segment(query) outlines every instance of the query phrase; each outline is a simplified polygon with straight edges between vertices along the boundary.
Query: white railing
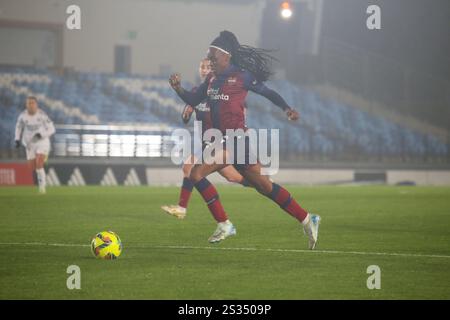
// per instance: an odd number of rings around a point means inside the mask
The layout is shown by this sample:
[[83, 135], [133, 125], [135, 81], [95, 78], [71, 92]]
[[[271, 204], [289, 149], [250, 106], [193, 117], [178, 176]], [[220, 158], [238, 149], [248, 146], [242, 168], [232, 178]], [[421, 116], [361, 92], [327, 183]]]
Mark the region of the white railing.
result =
[[170, 157], [172, 149], [177, 142], [172, 136], [172, 132], [174, 128], [164, 125], [142, 125], [138, 124], [122, 125], [69, 125], [59, 124], [55, 126], [57, 131], [53, 139], [53, 155], [61, 157], [124, 157], [128, 158], [137, 157]]

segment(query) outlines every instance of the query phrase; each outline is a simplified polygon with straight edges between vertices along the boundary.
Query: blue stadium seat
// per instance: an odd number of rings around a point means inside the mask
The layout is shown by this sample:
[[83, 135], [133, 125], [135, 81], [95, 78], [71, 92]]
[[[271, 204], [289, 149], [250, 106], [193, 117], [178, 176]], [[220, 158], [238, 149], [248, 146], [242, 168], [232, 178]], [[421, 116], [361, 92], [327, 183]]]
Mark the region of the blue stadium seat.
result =
[[[259, 128], [280, 129], [281, 151], [307, 154], [312, 152], [320, 156], [331, 157], [339, 153], [344, 154], [349, 151], [370, 157], [381, 155], [394, 157], [406, 154], [412, 157], [434, 156], [439, 157], [448, 157], [450, 150], [447, 144], [431, 134], [425, 135], [394, 123], [385, 119], [335, 101], [322, 99], [317, 93], [306, 88], [296, 86], [284, 80], [276, 80], [267, 82], [268, 86], [278, 91], [288, 103], [300, 111], [301, 119], [298, 123], [287, 122], [285, 114], [265, 98], [250, 92], [247, 99], [248, 111], [248, 127]], [[61, 102], [66, 106], [66, 111], [52, 108], [44, 102], [40, 104], [57, 123], [84, 123], [79, 119], [69, 111], [76, 108], [86, 115], [96, 115], [101, 123], [154, 123], [180, 126], [180, 114], [183, 104], [167, 83], [166, 79], [139, 75], [132, 76], [123, 74], [106, 74], [91, 72], [71, 72], [62, 76], [30, 68], [9, 68], [1, 67], [0, 72], [0, 81], [3, 74], [12, 73], [16, 76], [12, 84], [19, 88], [25, 88], [34, 94], [42, 94], [50, 101], [47, 103]], [[0, 82], [0, 132], [5, 137], [12, 133], [18, 114], [24, 108], [25, 94], [16, 92]], [[9, 142], [2, 141], [2, 147], [9, 147]], [[186, 87], [194, 87], [191, 83]]]

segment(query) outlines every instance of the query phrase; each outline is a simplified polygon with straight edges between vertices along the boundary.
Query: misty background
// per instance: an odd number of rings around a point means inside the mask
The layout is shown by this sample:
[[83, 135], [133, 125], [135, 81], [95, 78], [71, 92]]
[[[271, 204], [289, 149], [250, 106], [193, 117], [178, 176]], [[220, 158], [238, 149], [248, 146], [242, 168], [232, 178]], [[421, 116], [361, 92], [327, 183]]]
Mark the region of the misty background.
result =
[[[212, 1], [190, 0], [95, 0], [60, 1], [52, 0], [1, 0], [0, 5], [0, 64], [3, 77], [1, 89], [2, 133], [2, 157], [11, 158], [19, 156], [12, 148], [11, 129], [28, 93], [39, 94], [40, 104], [60, 125], [143, 124], [157, 126], [159, 131], [181, 126], [179, 112], [183, 105], [166, 84], [171, 72], [180, 72], [188, 88], [198, 83], [197, 69], [199, 60], [205, 56], [209, 44], [223, 29], [234, 32], [241, 43], [274, 50], [276, 75], [268, 84], [278, 92], [303, 115], [299, 124], [286, 123], [284, 115], [266, 100], [249, 93], [249, 125], [256, 128], [281, 128], [282, 159], [296, 163], [305, 160], [332, 162], [367, 162], [448, 164], [450, 160], [450, 3], [444, 0], [423, 1], [419, 0], [304, 0], [290, 1], [293, 12], [291, 19], [283, 19], [280, 14], [281, 1], [272, 0]], [[366, 27], [367, 7], [375, 4], [381, 8], [381, 30], [370, 30]], [[67, 7], [74, 4], [81, 8], [81, 30], [66, 29]], [[83, 156], [82, 151], [69, 152], [69, 139], [56, 136], [55, 155], [60, 138], [61, 155]], [[83, 132], [76, 131], [79, 146], [77, 150], [83, 150]], [[163, 133], [157, 143], [161, 151], [166, 148]], [[154, 156], [164, 156], [164, 150]]]

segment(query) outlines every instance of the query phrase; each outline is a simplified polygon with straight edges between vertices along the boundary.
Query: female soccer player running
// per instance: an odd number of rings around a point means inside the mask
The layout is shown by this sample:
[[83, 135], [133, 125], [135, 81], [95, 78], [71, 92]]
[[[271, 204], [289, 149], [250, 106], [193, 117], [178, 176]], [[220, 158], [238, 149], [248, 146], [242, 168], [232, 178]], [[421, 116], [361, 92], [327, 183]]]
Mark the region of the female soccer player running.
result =
[[55, 133], [55, 128], [52, 122], [45, 112], [39, 109], [36, 97], [31, 96], [26, 99], [26, 109], [19, 116], [16, 124], [15, 139], [16, 148], [20, 147], [21, 143], [26, 147], [26, 156], [31, 169], [36, 171], [39, 189], [40, 194], [46, 194], [46, 176], [44, 168], [44, 162], [45, 162], [50, 150], [50, 142], [49, 137]]
[[[195, 92], [188, 92], [181, 87], [180, 75], [174, 73], [168, 81], [183, 101], [192, 106], [196, 106], [205, 99], [210, 108], [213, 127], [219, 129], [225, 135], [227, 129], [245, 129], [243, 107], [246, 96], [249, 90], [265, 97], [286, 112], [288, 120], [297, 120], [299, 116], [297, 112], [288, 105], [280, 95], [263, 84], [272, 74], [270, 64], [272, 57], [264, 50], [248, 46], [240, 45], [234, 34], [228, 31], [223, 31], [210, 45], [208, 52], [208, 57], [211, 62], [213, 72], [207, 76], [205, 80]], [[248, 163], [243, 165], [235, 163], [233, 164], [244, 177], [261, 193], [277, 203], [280, 207], [299, 221], [309, 239], [309, 248], [314, 250], [317, 240], [320, 217], [309, 213], [300, 206], [286, 189], [270, 180], [267, 176], [261, 175], [261, 163], [252, 164]], [[190, 180], [194, 182], [194, 186], [201, 194], [218, 224], [217, 229], [209, 239], [211, 243], [219, 242], [232, 235], [236, 235], [236, 229], [230, 221], [220, 201], [216, 188], [205, 178], [210, 174], [225, 167], [225, 160], [228, 152], [224, 150], [222, 160], [211, 164], [205, 163], [195, 165], [192, 169], [190, 175]], [[245, 153], [249, 153], [247, 145]]]
[[[178, 205], [161, 206], [162, 210], [169, 214], [181, 219], [185, 218], [189, 201], [191, 196], [194, 185], [189, 176], [192, 168], [197, 161], [202, 158], [202, 136], [193, 136], [197, 140], [194, 144], [194, 153], [189, 156], [184, 162], [182, 167], [183, 175], [184, 175], [179, 197]], [[196, 120], [201, 123], [202, 130], [201, 134], [212, 127], [210, 114], [210, 110], [205, 101], [194, 107], [187, 105], [185, 107], [182, 114], [182, 119], [184, 123], [188, 123], [194, 110], [196, 114]], [[246, 181], [243, 177], [234, 167], [230, 165], [218, 171], [220, 174], [230, 182], [246, 185]], [[204, 59], [200, 62], [199, 73], [202, 83], [211, 71], [211, 65], [209, 59]], [[192, 90], [195, 91], [197, 87]]]

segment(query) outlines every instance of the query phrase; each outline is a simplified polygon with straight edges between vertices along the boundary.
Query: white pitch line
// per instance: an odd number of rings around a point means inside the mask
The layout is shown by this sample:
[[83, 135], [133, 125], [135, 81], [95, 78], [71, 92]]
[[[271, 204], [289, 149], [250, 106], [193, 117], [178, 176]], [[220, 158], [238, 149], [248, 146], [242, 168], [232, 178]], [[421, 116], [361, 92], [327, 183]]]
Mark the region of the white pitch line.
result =
[[65, 247], [88, 247], [91, 245], [85, 244], [72, 244], [54, 243], [34, 242], [28, 242], [22, 243], [16, 242], [13, 242], [9, 243], [0, 243], [0, 245], [5, 245], [3, 246], [12, 245], [32, 246], [46, 246]]
[[370, 252], [344, 251], [322, 250], [312, 250], [290, 249], [284, 249], [262, 248], [248, 248], [214, 247], [206, 247], [184, 246], [153, 246], [153, 248], [158, 248], [165, 249], [163, 248], [174, 249], [192, 249], [215, 250], [243, 251], [251, 251], [274, 252], [280, 252], [303, 253], [309, 253], [316, 254], [320, 253], [333, 254], [341, 254], [364, 255], [374, 255], [395, 256], [416, 257], [439, 258], [450, 258], [450, 255], [434, 255], [420, 254], [398, 253]]
[[[162, 246], [140, 245], [134, 245], [131, 247], [140, 248], [170, 249], [210, 250], [239, 251], [277, 252], [293, 253], [328, 254], [339, 254], [343, 255], [347, 254], [354, 255], [370, 255], [393, 256], [409, 257], [428, 258], [445, 258], [449, 259], [450, 255], [433, 255], [423, 254], [401, 253], [373, 252], [344, 251], [330, 250], [312, 250], [290, 249], [259, 248], [221, 247], [178, 246]], [[0, 245], [6, 246], [9, 245], [36, 246], [72, 247], [90, 247], [90, 245], [86, 244], [49, 243], [37, 242], [31, 242], [25, 243], [14, 242], [10, 243], [0, 243]]]

